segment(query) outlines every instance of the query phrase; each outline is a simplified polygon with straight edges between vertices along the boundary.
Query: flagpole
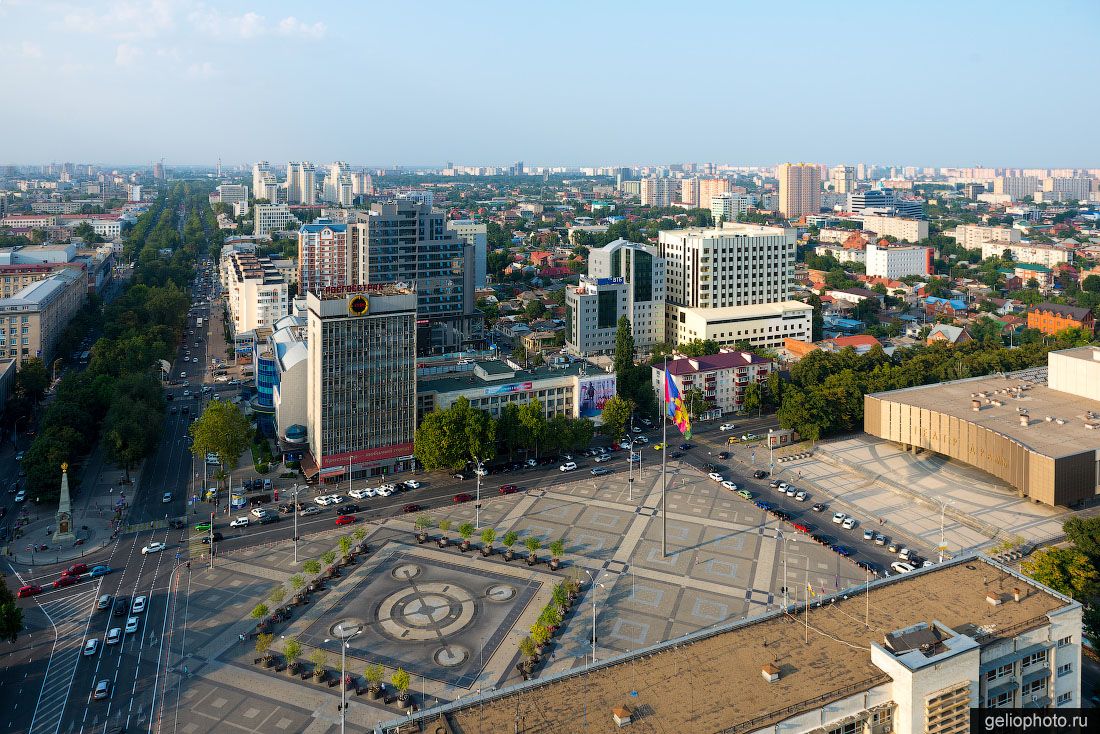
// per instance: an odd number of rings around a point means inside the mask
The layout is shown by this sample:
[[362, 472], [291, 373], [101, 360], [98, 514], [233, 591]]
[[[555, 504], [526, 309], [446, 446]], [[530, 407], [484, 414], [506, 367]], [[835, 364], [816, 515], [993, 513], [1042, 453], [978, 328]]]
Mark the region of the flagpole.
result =
[[662, 460], [661, 464], [662, 486], [661, 512], [662, 518], [662, 557], [667, 557], [667, 478], [666, 469], [668, 449], [667, 444], [668, 398], [668, 358], [666, 353], [664, 360], [664, 389], [665, 395], [663, 400], [662, 421]]

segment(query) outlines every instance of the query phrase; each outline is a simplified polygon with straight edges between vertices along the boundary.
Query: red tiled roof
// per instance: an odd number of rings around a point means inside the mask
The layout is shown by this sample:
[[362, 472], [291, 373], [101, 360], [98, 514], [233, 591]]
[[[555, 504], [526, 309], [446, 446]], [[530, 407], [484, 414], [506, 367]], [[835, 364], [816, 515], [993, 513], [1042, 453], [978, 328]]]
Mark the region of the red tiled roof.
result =
[[673, 375], [682, 375], [740, 367], [752, 364], [766, 364], [768, 360], [753, 354], [733, 351], [700, 357], [680, 358], [668, 362], [668, 371]]

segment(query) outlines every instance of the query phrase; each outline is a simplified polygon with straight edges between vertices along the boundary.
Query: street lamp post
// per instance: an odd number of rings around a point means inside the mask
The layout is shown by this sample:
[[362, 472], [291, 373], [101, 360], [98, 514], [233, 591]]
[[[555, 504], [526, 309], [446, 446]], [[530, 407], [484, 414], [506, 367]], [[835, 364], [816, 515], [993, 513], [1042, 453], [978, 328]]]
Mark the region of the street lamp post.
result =
[[592, 587], [592, 648], [591, 661], [594, 665], [596, 661], [597, 643], [596, 627], [597, 615], [596, 592], [596, 587], [604, 587], [603, 583], [597, 583], [599, 577], [594, 577], [592, 570], [584, 569], [589, 576]]
[[[341, 691], [341, 702], [340, 706], [341, 714], [341, 734], [344, 734], [345, 730], [347, 701], [346, 703], [346, 686], [345, 682], [346, 668], [346, 650], [350, 645], [350, 640], [362, 632], [363, 628], [359, 627], [349, 634], [340, 634], [345, 628], [341, 625], [337, 625], [335, 632], [341, 644], [341, 671], [339, 684]], [[326, 643], [331, 642], [331, 639], [325, 639]]]
[[292, 501], [291, 508], [292, 510], [294, 526], [293, 531], [294, 563], [296, 565], [298, 561], [297, 557], [298, 535], [298, 502], [297, 498], [300, 490], [297, 483], [291, 488]]
[[480, 530], [480, 491], [483, 468], [483, 463], [478, 457], [473, 457], [477, 467], [475, 471], [476, 476], [475, 519], [475, 529]]
[[945, 547], [945, 516], [946, 506], [953, 503], [951, 501], [941, 502], [941, 536], [938, 550], [939, 552], [938, 558], [941, 565], [943, 563], [943, 559]]

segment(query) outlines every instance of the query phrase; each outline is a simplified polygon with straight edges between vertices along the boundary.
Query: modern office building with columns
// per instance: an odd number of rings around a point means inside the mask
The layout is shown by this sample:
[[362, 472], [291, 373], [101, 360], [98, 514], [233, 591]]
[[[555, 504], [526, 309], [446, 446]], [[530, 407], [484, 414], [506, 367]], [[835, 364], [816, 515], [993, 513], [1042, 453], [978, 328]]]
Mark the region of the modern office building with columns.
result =
[[929, 450], [971, 464], [1014, 486], [1021, 495], [1049, 505], [1073, 506], [1093, 498], [1100, 490], [1100, 348], [1088, 346], [1049, 353], [1046, 367], [865, 395], [865, 432], [916, 449]]

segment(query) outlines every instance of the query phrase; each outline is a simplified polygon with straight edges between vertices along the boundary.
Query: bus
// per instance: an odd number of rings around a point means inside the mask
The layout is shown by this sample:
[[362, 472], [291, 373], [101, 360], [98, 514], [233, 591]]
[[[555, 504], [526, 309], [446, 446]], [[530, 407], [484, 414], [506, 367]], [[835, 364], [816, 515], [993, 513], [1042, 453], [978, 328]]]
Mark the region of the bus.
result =
[[197, 328], [201, 328], [203, 324], [203, 318], [199, 317], [198, 319], [197, 317]]

